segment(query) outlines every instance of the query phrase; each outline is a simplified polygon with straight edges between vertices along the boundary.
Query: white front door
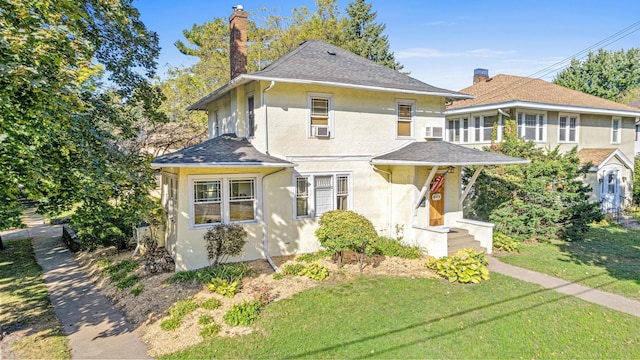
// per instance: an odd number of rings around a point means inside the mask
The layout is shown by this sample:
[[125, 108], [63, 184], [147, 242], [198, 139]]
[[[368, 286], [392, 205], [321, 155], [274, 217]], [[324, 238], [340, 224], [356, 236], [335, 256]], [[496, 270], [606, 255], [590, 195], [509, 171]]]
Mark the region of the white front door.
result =
[[602, 208], [603, 212], [608, 213], [619, 212], [621, 203], [620, 202], [621, 189], [620, 188], [621, 181], [620, 176], [621, 171], [617, 168], [604, 169], [601, 185], [601, 194]]

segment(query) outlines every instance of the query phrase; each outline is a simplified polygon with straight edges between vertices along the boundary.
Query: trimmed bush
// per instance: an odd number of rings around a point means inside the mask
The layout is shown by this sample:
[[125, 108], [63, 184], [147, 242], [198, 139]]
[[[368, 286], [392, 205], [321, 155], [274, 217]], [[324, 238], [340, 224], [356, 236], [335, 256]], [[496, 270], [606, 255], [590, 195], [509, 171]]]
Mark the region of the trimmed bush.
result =
[[208, 229], [204, 235], [204, 237], [208, 258], [212, 266], [214, 267], [221, 263], [225, 262], [228, 258], [240, 255], [246, 243], [247, 231], [241, 226], [237, 224], [218, 224]]
[[476, 252], [472, 249], [461, 249], [454, 255], [437, 259], [432, 258], [425, 264], [428, 268], [435, 270], [437, 274], [445, 278], [450, 282], [471, 283], [478, 283], [489, 279], [489, 271], [487, 267], [488, 261], [483, 251]]
[[352, 211], [344, 210], [336, 210], [323, 213], [319, 221], [320, 227], [316, 230], [315, 234], [322, 246], [331, 254], [336, 256], [338, 268], [342, 268], [342, 259], [343, 251], [354, 251], [358, 260], [359, 269], [362, 273], [364, 257], [373, 255], [373, 244], [378, 236], [374, 227], [370, 221], [365, 217]]

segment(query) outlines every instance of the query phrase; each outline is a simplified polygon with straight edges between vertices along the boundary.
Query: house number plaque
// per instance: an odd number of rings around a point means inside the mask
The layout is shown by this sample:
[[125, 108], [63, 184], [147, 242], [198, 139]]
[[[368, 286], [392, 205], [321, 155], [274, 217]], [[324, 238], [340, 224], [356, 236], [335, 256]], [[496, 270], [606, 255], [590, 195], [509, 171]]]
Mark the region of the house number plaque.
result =
[[431, 199], [434, 201], [440, 201], [442, 197], [442, 194], [436, 193], [437, 194], [432, 194]]

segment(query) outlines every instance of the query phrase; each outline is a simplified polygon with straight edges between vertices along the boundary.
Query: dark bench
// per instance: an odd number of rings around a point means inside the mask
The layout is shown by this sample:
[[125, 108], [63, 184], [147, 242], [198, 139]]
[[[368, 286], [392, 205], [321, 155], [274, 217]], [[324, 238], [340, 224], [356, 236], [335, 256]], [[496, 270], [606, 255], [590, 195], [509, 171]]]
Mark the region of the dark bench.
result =
[[67, 246], [72, 252], [76, 252], [80, 250], [80, 243], [77, 238], [77, 236], [73, 228], [67, 224], [63, 224], [63, 233], [62, 238], [64, 242]]

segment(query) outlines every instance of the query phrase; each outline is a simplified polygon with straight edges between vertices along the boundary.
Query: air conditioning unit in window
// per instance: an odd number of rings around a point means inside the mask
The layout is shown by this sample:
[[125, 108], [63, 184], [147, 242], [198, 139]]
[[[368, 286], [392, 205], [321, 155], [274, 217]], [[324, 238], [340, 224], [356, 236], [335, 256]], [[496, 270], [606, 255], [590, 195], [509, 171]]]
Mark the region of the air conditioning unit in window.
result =
[[442, 140], [443, 136], [443, 128], [441, 127], [431, 126], [427, 126], [425, 129], [425, 138], [428, 139], [437, 139]]
[[327, 126], [314, 126], [312, 129], [313, 134], [312, 135], [316, 137], [323, 138], [328, 138], [330, 134], [329, 129]]

